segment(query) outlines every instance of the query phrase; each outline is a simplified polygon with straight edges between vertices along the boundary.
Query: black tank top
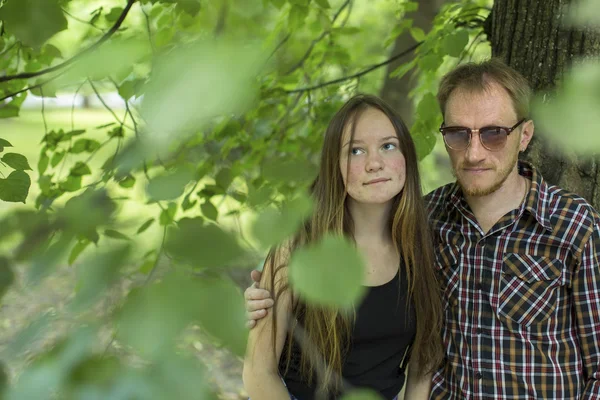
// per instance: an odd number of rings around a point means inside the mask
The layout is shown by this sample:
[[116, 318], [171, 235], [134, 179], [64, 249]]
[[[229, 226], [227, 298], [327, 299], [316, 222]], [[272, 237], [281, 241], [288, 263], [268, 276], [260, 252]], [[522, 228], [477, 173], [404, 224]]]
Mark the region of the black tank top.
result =
[[[366, 387], [377, 391], [386, 399], [393, 399], [403, 387], [405, 379], [404, 368], [407, 360], [403, 360], [414, 338], [416, 327], [415, 311], [411, 303], [407, 308], [407, 281], [404, 268], [400, 267], [399, 271], [391, 281], [380, 286], [369, 287], [366, 295], [357, 310], [356, 319], [351, 338], [351, 343], [342, 368], [342, 374], [345, 381], [355, 388]], [[287, 343], [285, 344], [279, 365], [280, 372], [290, 393], [300, 400], [315, 400], [316, 380], [312, 381], [310, 386], [301, 376], [299, 358], [300, 347], [293, 341], [290, 365], [286, 373], [285, 367]], [[341, 397], [341, 393], [330, 397], [333, 399]]]

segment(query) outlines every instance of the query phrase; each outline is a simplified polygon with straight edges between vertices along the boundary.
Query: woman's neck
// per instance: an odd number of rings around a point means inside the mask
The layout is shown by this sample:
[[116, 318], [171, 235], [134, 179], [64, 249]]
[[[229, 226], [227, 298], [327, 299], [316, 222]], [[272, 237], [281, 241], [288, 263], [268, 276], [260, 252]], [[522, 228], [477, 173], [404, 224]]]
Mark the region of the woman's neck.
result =
[[352, 217], [354, 228], [354, 237], [358, 245], [362, 243], [374, 243], [387, 244], [391, 239], [391, 234], [389, 226], [389, 221], [391, 209], [391, 202], [384, 204], [370, 204], [358, 203], [350, 200], [349, 209]]

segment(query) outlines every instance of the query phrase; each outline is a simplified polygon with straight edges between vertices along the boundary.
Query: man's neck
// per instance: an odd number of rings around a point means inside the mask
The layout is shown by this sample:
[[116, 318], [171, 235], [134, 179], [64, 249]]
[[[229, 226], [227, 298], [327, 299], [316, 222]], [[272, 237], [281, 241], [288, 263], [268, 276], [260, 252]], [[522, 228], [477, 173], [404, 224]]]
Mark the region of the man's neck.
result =
[[488, 195], [482, 196], [471, 196], [465, 195], [465, 198], [478, 222], [484, 233], [486, 233], [505, 215], [509, 212], [519, 207], [528, 191], [528, 186], [527, 179], [519, 175], [517, 167], [515, 169], [499, 189]]

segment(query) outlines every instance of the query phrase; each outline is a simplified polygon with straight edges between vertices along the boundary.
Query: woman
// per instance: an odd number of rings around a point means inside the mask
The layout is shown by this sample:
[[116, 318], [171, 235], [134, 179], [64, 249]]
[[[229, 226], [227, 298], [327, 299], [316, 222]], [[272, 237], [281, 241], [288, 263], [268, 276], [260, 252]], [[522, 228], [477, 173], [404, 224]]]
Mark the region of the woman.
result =
[[[405, 357], [411, 356], [405, 399], [428, 399], [431, 374], [441, 362], [441, 308], [437, 283], [435, 278], [433, 252], [421, 191], [415, 147], [407, 128], [392, 108], [375, 96], [359, 95], [352, 98], [335, 114], [326, 131], [318, 176], [312, 187], [315, 209], [311, 218], [293, 239], [270, 252], [265, 263], [260, 286], [274, 293], [274, 306], [250, 333], [243, 376], [246, 389], [252, 399], [313, 399], [325, 393], [327, 398], [337, 398], [350, 387], [366, 387], [376, 390], [386, 399], [394, 399], [403, 386]], [[354, 242], [366, 261], [364, 284], [368, 289], [365, 297], [352, 316], [340, 310], [306, 305], [290, 288], [287, 281], [287, 266], [290, 256], [296, 248], [317, 241], [326, 233], [343, 234]]]

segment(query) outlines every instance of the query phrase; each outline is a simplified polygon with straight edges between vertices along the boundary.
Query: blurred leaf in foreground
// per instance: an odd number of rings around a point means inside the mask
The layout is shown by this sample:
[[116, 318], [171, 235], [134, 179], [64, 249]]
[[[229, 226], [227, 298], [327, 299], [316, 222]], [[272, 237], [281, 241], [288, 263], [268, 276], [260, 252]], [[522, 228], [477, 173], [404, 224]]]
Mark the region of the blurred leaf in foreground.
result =
[[176, 336], [186, 327], [192, 323], [200, 322], [203, 329], [239, 355], [243, 354], [246, 342], [245, 315], [243, 297], [233, 283], [222, 278], [192, 278], [174, 273], [164, 278], [161, 282], [131, 292], [119, 318], [119, 337], [144, 355], [154, 359], [160, 358], [172, 350]]
[[25, 45], [35, 48], [39, 48], [51, 37], [55, 34], [67, 28], [68, 24], [66, 19], [57, 0], [7, 0], [0, 9], [0, 18], [3, 22], [3, 28]]
[[184, 260], [195, 268], [214, 267], [221, 267], [226, 266], [231, 262], [244, 254], [234, 236], [226, 232], [214, 224], [207, 224], [203, 222], [202, 218], [186, 218], [178, 221], [177, 228], [173, 228], [169, 233], [166, 247], [169, 252], [178, 258]]
[[248, 105], [253, 96], [253, 82], [262, 66], [260, 48], [256, 46], [233, 44], [220, 41], [214, 41], [195, 44], [172, 51], [159, 58], [154, 66], [150, 80], [146, 86], [142, 109], [142, 114], [146, 122], [155, 149], [163, 150], [165, 145], [177, 139], [197, 132], [209, 119], [222, 114], [240, 111]]
[[312, 210], [312, 200], [307, 196], [301, 196], [284, 204], [280, 211], [271, 207], [262, 212], [256, 221], [253, 226], [253, 233], [263, 246], [268, 247], [278, 244], [282, 241], [296, 233], [305, 219], [308, 217]]
[[338, 236], [327, 235], [323, 238], [321, 242], [296, 251], [292, 256], [289, 268], [289, 277], [291, 285], [298, 294], [311, 304], [348, 308], [358, 301], [364, 292], [363, 280], [364, 276], [364, 262], [354, 245], [346, 239]]
[[587, 25], [593, 25], [600, 28], [600, 1], [596, 0], [581, 0], [569, 5], [570, 13], [567, 17], [567, 21], [576, 25], [584, 26]]
[[600, 61], [589, 61], [575, 66], [566, 74], [564, 80], [555, 97], [548, 100], [541, 96], [534, 99], [532, 106], [537, 128], [549, 137], [547, 138], [561, 148], [568, 149], [583, 154], [596, 154], [600, 149], [600, 135], [597, 134], [597, 130], [600, 125], [600, 69]]

